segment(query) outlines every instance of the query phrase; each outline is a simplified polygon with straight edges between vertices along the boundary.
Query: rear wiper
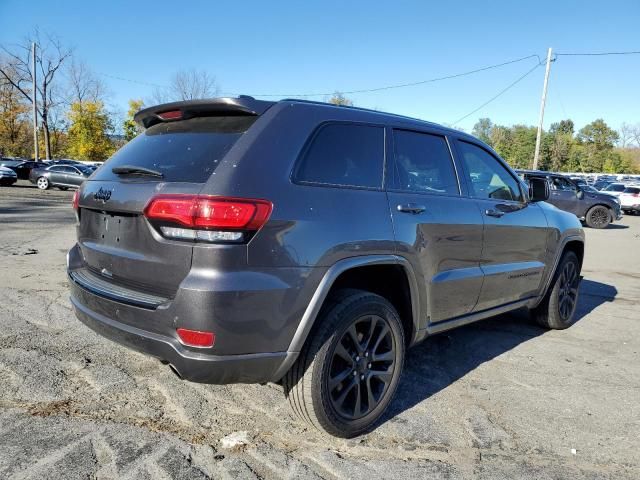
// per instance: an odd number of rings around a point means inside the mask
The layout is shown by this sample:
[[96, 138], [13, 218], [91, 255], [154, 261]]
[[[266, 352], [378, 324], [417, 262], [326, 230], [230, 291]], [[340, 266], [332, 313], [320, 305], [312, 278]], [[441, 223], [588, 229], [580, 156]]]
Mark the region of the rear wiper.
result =
[[160, 178], [164, 177], [163, 173], [156, 170], [150, 169], [144, 167], [129, 165], [123, 165], [125, 166], [113, 167], [112, 172], [119, 175], [128, 175], [126, 174], [136, 175], [151, 176]]

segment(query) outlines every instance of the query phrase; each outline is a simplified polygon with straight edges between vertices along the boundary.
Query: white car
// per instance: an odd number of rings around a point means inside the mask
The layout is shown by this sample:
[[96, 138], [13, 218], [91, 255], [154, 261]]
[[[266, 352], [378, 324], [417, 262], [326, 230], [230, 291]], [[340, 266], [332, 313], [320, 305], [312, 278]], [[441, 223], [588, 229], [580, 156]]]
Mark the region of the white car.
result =
[[8, 186], [14, 184], [17, 180], [17, 176], [16, 172], [9, 168], [8, 167], [0, 166], [0, 186]]
[[628, 214], [640, 212], [640, 186], [630, 186], [625, 189], [619, 196], [620, 201], [623, 212]]
[[608, 185], [608, 186], [601, 190], [601, 193], [604, 193], [618, 197], [619, 197], [622, 192], [626, 189], [626, 185], [623, 183], [612, 183]]

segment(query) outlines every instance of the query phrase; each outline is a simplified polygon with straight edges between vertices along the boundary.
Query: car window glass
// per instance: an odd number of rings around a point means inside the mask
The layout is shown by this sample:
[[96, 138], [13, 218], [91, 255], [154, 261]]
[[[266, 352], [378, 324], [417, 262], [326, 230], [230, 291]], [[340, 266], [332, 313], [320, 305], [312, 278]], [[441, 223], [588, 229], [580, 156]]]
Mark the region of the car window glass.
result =
[[462, 141], [458, 141], [458, 145], [463, 162], [466, 168], [467, 180], [470, 191], [470, 195], [476, 198], [498, 200], [523, 201], [522, 194], [520, 190], [518, 181], [505, 169], [495, 157], [483, 149], [473, 144]]
[[48, 169], [48, 170], [54, 172], [59, 172], [57, 173], [64, 172], [64, 167], [60, 166], [53, 166]]
[[552, 177], [551, 188], [555, 190], [571, 191], [575, 191], [575, 187], [573, 183], [564, 178], [560, 177]]
[[458, 184], [449, 148], [444, 137], [436, 135], [400, 130], [394, 130], [394, 188], [402, 190], [417, 192], [459, 195]]
[[323, 184], [378, 188], [382, 187], [382, 180], [384, 157], [384, 129], [380, 127], [354, 124], [336, 124], [324, 125], [316, 134], [303, 155], [295, 176], [296, 181]]

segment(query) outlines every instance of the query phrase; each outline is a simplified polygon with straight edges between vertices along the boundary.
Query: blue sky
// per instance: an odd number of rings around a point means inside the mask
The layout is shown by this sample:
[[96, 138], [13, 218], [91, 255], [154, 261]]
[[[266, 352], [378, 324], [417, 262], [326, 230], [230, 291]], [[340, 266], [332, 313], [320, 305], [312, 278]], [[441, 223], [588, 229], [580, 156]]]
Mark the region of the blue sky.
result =
[[[463, 72], [533, 54], [544, 56], [549, 46], [558, 52], [620, 51], [640, 50], [640, 1], [549, 1], [531, 2], [501, 1], [473, 2], [275, 1], [124, 1], [94, 2], [88, 1], [0, 0], [0, 44], [7, 45], [20, 40], [35, 27], [55, 33], [98, 73], [164, 85], [176, 70], [195, 67], [215, 75], [223, 92], [284, 95], [355, 90], [416, 81]], [[603, 118], [616, 129], [623, 122], [640, 123], [640, 54], [616, 57], [560, 57], [552, 66], [545, 125], [569, 116], [580, 127], [596, 118]], [[449, 124], [478, 107], [533, 67], [538, 60], [530, 59], [509, 66], [451, 80], [398, 89], [349, 95], [357, 105]], [[540, 67], [506, 93], [458, 125], [469, 131], [480, 116], [501, 124], [537, 124], [544, 69]], [[151, 87], [103, 76], [111, 92], [110, 104], [124, 110], [128, 99], [149, 96]]]

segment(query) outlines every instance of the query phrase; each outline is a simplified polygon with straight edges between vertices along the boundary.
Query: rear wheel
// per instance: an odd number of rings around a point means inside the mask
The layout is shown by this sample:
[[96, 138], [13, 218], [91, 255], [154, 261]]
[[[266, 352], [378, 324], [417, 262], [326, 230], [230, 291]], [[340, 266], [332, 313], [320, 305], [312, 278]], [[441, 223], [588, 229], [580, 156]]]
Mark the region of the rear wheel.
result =
[[49, 188], [50, 186], [49, 180], [45, 177], [39, 177], [37, 180], [37, 187], [42, 190], [45, 190]]
[[534, 309], [533, 314], [537, 323], [546, 328], [555, 329], [565, 329], [572, 325], [575, 321], [575, 312], [577, 304], [580, 279], [580, 264], [578, 258], [574, 252], [569, 251], [564, 254], [559, 264], [546, 296], [539, 306]]
[[606, 228], [611, 222], [611, 214], [608, 208], [600, 205], [596, 205], [590, 209], [587, 213], [586, 218], [586, 222], [589, 227], [599, 229]]
[[395, 308], [384, 298], [368, 292], [350, 289], [341, 291], [328, 300], [328, 305], [324, 308], [308, 341], [295, 364], [284, 378], [283, 384], [292, 408], [296, 415], [314, 427], [339, 437], [350, 438], [368, 431], [382, 415], [395, 394], [404, 362], [405, 344], [403, 327]]

